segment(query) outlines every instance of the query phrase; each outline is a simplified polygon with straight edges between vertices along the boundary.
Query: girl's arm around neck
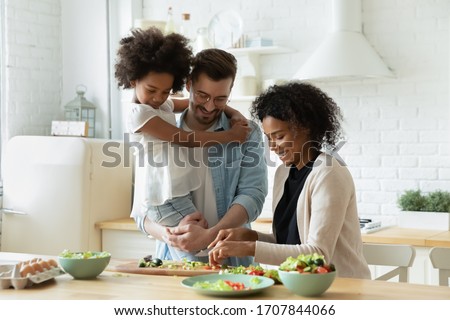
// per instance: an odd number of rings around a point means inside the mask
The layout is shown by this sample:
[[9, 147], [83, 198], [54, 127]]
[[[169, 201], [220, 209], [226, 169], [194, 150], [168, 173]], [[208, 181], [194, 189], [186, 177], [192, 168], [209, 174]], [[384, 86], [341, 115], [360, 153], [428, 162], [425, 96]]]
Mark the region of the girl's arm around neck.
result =
[[186, 147], [205, 147], [217, 144], [232, 142], [245, 142], [250, 129], [246, 124], [236, 123], [230, 130], [217, 132], [199, 131], [193, 131], [191, 132], [185, 131], [165, 121], [156, 115], [148, 121], [141, 127], [139, 131], [150, 135], [161, 140], [174, 143]]
[[180, 113], [182, 112], [189, 107], [189, 99], [187, 98], [171, 98], [172, 102], [173, 102], [174, 108], [173, 112], [176, 113]]

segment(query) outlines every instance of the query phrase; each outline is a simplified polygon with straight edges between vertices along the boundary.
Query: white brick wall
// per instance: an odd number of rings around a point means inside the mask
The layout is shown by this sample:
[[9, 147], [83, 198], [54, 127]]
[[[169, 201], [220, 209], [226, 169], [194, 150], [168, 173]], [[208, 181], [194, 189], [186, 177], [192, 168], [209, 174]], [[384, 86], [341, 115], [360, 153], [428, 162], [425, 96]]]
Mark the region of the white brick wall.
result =
[[[396, 199], [399, 193], [408, 188], [422, 188], [425, 192], [439, 188], [450, 191], [450, 159], [449, 126], [450, 111], [449, 92], [450, 31], [449, 24], [450, 0], [362, 0], [364, 31], [368, 39], [396, 74], [397, 79], [355, 81], [340, 83], [316, 83], [337, 101], [344, 113], [347, 142], [340, 152], [355, 179], [360, 215], [377, 217], [391, 222], [398, 213]], [[61, 4], [59, 0], [6, 0], [6, 51], [7, 73], [6, 112], [2, 118], [2, 140], [18, 134], [49, 134], [51, 120], [61, 116], [62, 41], [61, 36]], [[327, 33], [331, 22], [331, 0], [190, 0], [143, 0], [144, 17], [165, 20], [168, 4], [173, 6], [176, 21], [180, 21], [181, 12], [191, 12], [193, 28], [207, 26], [214, 14], [221, 10], [232, 9], [239, 11], [244, 20], [244, 33], [250, 37], [260, 36], [272, 38], [277, 45], [292, 48], [296, 52], [260, 57], [262, 79], [276, 78], [289, 79], [311, 54]]]
[[51, 121], [61, 117], [61, 81], [62, 77], [60, 0], [5, 0], [5, 31], [6, 93], [6, 100], [2, 123], [2, 142], [4, 143], [15, 135], [50, 135]]
[[[370, 216], [394, 222], [399, 210], [396, 205], [397, 196], [405, 189], [421, 187], [425, 192], [437, 188], [450, 190], [449, 125], [450, 114], [449, 85], [450, 0], [363, 0], [363, 29], [369, 41], [398, 76], [391, 80], [371, 80], [336, 83], [316, 83], [337, 101], [344, 112], [347, 143], [340, 151], [354, 177], [358, 195], [360, 216]], [[144, 17], [165, 20], [167, 6], [172, 5], [177, 20], [183, 12], [190, 12], [194, 28], [207, 26], [213, 15], [222, 10], [231, 9], [239, 11], [244, 21], [244, 33], [250, 37], [257, 36], [272, 38], [276, 44], [294, 49], [294, 53], [260, 57], [262, 79], [275, 78], [289, 79], [316, 48], [328, 31], [331, 21], [331, 0], [270, 0], [186, 1], [144, 0]]]
[[[62, 77], [60, 0], [5, 0], [5, 18], [4, 29], [5, 43], [3, 54], [6, 66], [5, 75], [6, 79], [4, 97], [5, 104], [1, 113], [1, 144], [5, 143], [12, 137], [18, 135], [50, 135], [51, 121], [57, 119], [61, 119], [61, 85]], [[1, 214], [0, 216], [0, 237], [1, 235]]]

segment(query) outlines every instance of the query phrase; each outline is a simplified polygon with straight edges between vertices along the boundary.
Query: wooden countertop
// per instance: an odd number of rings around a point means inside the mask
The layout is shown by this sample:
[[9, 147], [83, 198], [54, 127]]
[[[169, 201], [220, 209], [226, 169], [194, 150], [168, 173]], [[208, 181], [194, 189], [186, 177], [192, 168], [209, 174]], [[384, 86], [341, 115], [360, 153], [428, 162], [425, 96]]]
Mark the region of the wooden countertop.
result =
[[135, 222], [133, 218], [123, 218], [121, 219], [112, 220], [108, 221], [98, 222], [95, 226], [100, 229], [124, 230], [129, 231], [139, 231]]
[[368, 243], [397, 244], [405, 244], [423, 247], [432, 247], [437, 246], [446, 247], [450, 247], [450, 231], [429, 230], [419, 229], [414, 229], [393, 227], [389, 227], [369, 234], [362, 234], [363, 242]]
[[[368, 234], [362, 234], [363, 242], [370, 243], [397, 244], [407, 244], [415, 246], [430, 247], [438, 246], [443, 247], [450, 247], [450, 231], [429, 230], [402, 228], [400, 228], [393, 226]], [[132, 218], [127, 218], [121, 219], [100, 222], [95, 225], [99, 228], [102, 229], [125, 230], [134, 231], [138, 230], [134, 221]], [[258, 219], [252, 223], [252, 229], [263, 232], [271, 232], [272, 223], [271, 219]]]
[[[113, 220], [100, 222], [96, 223], [96, 227], [103, 230], [103, 229], [131, 231], [139, 231], [133, 218], [124, 218], [120, 219]], [[259, 219], [252, 223], [252, 227], [256, 230], [264, 232], [270, 232], [272, 225], [272, 219]]]
[[[214, 297], [204, 296], [180, 285], [183, 277], [171, 276], [158, 276], [127, 274], [105, 271], [97, 278], [93, 280], [74, 280], [68, 275], [63, 275], [51, 280], [22, 290], [8, 289], [0, 290], [1, 300], [11, 299], [66, 300], [103, 300], [107, 299], [120, 300], [193, 300], [218, 299]], [[337, 300], [344, 299], [351, 300], [450, 300], [450, 287], [421, 285], [380, 281], [340, 278], [336, 278], [329, 290], [322, 296], [313, 298], [316, 300]], [[258, 294], [250, 296], [240, 297], [240, 299], [277, 300], [301, 300], [306, 298], [294, 295], [282, 285], [275, 285]], [[0, 252], [0, 260], [25, 260], [34, 257], [30, 255]], [[123, 263], [113, 259], [110, 263]]]

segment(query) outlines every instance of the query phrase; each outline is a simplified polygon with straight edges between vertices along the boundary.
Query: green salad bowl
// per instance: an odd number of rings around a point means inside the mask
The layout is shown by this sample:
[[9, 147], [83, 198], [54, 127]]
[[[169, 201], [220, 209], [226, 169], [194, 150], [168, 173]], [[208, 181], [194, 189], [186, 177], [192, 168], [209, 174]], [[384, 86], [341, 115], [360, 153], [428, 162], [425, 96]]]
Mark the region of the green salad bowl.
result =
[[336, 276], [336, 271], [325, 273], [314, 273], [308, 274], [300, 273], [297, 271], [288, 271], [278, 270], [279, 276], [283, 284], [287, 289], [296, 294], [300, 296], [308, 297], [312, 297], [319, 296], [326, 292], [333, 282]]
[[95, 278], [103, 272], [109, 263], [111, 258], [111, 254], [106, 254], [103, 252], [89, 252], [90, 257], [88, 258], [77, 257], [76, 255], [83, 255], [82, 251], [76, 253], [70, 257], [58, 256], [58, 260], [60, 265], [65, 272], [69, 274], [75, 279], [91, 279]]

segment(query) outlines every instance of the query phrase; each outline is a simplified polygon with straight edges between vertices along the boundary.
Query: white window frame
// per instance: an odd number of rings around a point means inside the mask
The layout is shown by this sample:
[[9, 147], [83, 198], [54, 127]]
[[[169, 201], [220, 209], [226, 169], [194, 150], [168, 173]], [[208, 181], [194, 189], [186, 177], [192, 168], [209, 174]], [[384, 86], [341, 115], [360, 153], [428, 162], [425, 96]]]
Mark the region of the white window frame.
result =
[[1, 175], [2, 159], [3, 155], [2, 150], [3, 139], [4, 133], [4, 122], [6, 111], [6, 90], [5, 92], [6, 84], [6, 79], [5, 74], [6, 70], [5, 63], [5, 33], [6, 31], [5, 0], [0, 0], [0, 196], [4, 195], [3, 194], [3, 187]]

